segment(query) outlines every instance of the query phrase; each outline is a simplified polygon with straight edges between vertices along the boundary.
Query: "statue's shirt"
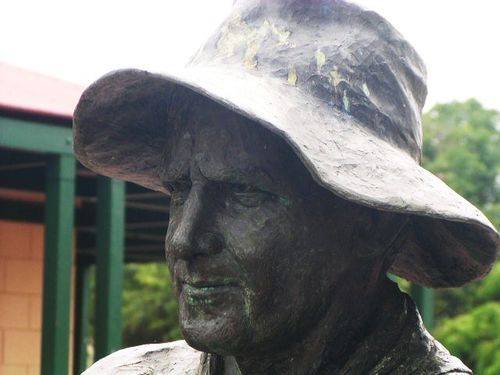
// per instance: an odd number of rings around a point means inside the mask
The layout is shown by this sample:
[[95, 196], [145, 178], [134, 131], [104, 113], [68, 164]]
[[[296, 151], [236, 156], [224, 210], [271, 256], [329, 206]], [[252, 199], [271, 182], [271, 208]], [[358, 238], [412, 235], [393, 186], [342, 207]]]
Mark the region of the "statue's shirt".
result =
[[[458, 358], [453, 356], [436, 340], [427, 332], [423, 325], [419, 314], [414, 304], [408, 296], [400, 293], [397, 299], [398, 308], [384, 311], [384, 317], [359, 344], [350, 359], [340, 368], [330, 368], [318, 373], [323, 374], [356, 375], [383, 375], [387, 374], [404, 375], [473, 374]], [[221, 375], [225, 373], [220, 357], [200, 352], [190, 347], [183, 340], [169, 343], [144, 345], [120, 350], [99, 361], [82, 374], [85, 375], [144, 375], [148, 374], [163, 375]], [[386, 333], [393, 331], [398, 329], [398, 337], [381, 356], [380, 346], [387, 346]]]

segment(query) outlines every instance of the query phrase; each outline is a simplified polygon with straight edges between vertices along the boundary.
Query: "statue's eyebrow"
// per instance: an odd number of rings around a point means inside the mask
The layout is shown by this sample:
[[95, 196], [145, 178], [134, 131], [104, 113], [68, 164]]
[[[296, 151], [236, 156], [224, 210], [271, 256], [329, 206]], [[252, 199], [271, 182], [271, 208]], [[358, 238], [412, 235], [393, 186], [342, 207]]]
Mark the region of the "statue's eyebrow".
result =
[[[278, 195], [284, 195], [287, 190], [283, 183], [264, 168], [260, 166], [253, 166], [241, 167], [227, 166], [218, 170], [213, 170], [207, 171], [202, 168], [198, 171], [208, 180], [214, 182], [232, 184], [242, 184], [250, 186], [254, 188]], [[162, 180], [164, 184], [169, 183], [192, 181], [191, 169], [181, 165], [172, 165], [161, 173]]]
[[259, 167], [254, 167], [243, 169], [229, 168], [223, 171], [218, 171], [213, 175], [207, 175], [206, 178], [211, 181], [233, 184], [241, 184], [250, 186], [254, 188], [279, 195], [283, 194], [283, 191], [272, 176], [264, 169]]

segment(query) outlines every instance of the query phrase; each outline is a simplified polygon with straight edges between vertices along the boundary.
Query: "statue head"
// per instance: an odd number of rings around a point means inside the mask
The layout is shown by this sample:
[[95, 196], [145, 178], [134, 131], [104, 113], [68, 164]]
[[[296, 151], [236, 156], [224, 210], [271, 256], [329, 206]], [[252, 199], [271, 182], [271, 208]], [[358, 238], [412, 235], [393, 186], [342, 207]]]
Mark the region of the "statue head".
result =
[[425, 68], [417, 53], [386, 20], [344, 0], [236, 0], [232, 13], [183, 71], [162, 75], [134, 70], [117, 71], [98, 80], [83, 93], [74, 116], [75, 152], [81, 162], [92, 170], [111, 177], [127, 180], [171, 195], [170, 221], [166, 241], [167, 259], [179, 294], [182, 326], [185, 337], [194, 347], [223, 354], [280, 345], [308, 331], [327, 308], [340, 324], [364, 309], [387, 271], [428, 287], [459, 286], [483, 276], [491, 269], [499, 242], [497, 231], [476, 208], [419, 165], [422, 147], [421, 111], [426, 98]]

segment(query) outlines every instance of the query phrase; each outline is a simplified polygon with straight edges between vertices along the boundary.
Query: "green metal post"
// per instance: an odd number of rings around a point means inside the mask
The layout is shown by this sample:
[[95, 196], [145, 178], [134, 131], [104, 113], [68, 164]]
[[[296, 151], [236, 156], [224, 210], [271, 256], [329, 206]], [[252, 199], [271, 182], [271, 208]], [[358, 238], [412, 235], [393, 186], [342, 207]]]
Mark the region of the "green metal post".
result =
[[96, 304], [95, 345], [95, 356], [97, 360], [115, 351], [121, 347], [122, 330], [122, 319], [121, 315], [123, 280], [124, 254], [125, 197], [125, 182], [114, 180], [99, 176], [98, 181], [97, 234]]
[[44, 275], [43, 292], [43, 313], [41, 375], [67, 375], [69, 370], [70, 311], [71, 295], [71, 271], [73, 252], [74, 200], [75, 190], [75, 161], [72, 155], [61, 154], [53, 156], [47, 165], [46, 184], [45, 231]]
[[411, 295], [417, 306], [421, 314], [424, 324], [428, 330], [432, 330], [434, 326], [434, 290], [417, 285], [411, 285]]
[[89, 307], [90, 287], [89, 283], [90, 271], [90, 265], [86, 262], [81, 262], [77, 265], [75, 307], [75, 324], [74, 347], [74, 361], [73, 365], [74, 369], [74, 374], [79, 375], [87, 368], [87, 350], [89, 335]]

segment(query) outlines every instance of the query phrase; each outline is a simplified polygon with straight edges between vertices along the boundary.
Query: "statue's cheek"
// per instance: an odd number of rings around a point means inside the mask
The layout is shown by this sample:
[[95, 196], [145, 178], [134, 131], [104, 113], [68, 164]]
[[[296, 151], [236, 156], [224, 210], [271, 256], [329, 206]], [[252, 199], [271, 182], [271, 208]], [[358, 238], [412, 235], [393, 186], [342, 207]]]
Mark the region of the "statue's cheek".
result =
[[261, 208], [249, 208], [237, 215], [225, 218], [220, 227], [223, 235], [226, 241], [227, 248], [241, 265], [247, 269], [259, 269], [263, 267], [263, 264], [274, 264], [284, 257], [290, 256], [297, 243], [297, 239], [301, 229], [298, 216], [292, 214], [288, 208], [278, 207], [269, 207]]

